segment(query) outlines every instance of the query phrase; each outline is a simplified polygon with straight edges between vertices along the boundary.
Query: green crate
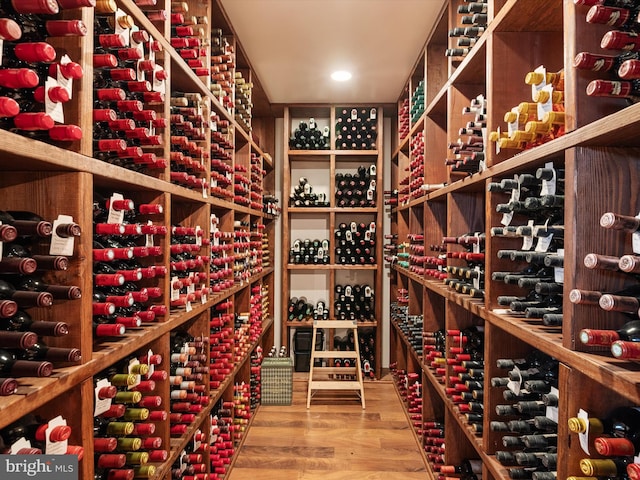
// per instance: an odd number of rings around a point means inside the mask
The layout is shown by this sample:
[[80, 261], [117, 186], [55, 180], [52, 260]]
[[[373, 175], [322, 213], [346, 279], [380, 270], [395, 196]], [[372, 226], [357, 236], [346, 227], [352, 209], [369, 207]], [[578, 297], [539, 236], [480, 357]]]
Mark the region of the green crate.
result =
[[261, 405], [276, 405], [283, 406], [292, 404], [293, 388], [293, 359], [290, 357], [268, 357], [263, 360], [261, 370]]

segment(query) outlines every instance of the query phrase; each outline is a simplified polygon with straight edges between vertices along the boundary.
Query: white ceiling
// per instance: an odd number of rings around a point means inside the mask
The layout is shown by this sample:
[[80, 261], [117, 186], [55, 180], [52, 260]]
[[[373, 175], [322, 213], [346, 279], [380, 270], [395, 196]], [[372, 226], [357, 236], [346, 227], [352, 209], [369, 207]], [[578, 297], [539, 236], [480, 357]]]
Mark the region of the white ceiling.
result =
[[[221, 0], [230, 21], [271, 103], [395, 103], [441, 11], [445, 0]], [[330, 79], [330, 72], [344, 68], [354, 75], [349, 82], [339, 83]]]

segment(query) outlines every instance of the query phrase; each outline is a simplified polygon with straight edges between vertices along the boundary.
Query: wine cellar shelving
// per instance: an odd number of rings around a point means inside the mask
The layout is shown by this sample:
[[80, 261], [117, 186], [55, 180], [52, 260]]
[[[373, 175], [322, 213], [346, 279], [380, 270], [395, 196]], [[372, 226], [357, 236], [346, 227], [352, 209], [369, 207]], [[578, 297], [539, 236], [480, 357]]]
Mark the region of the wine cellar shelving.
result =
[[[600, 217], [608, 212], [636, 217], [637, 140], [629, 133], [637, 127], [638, 105], [616, 97], [588, 95], [595, 79], [613, 80], [613, 74], [574, 68], [578, 53], [619, 56], [620, 50], [601, 50], [601, 40], [613, 27], [586, 21], [592, 2], [564, 1], [525, 2], [516, 0], [487, 0], [487, 20], [467, 51], [455, 51], [457, 38], [449, 32], [459, 27], [459, 14], [469, 3], [456, 0], [447, 2], [400, 95], [391, 169], [394, 198], [390, 212], [392, 237], [385, 242], [391, 274], [391, 368], [434, 479], [442, 465], [461, 465], [465, 459], [481, 459], [483, 478], [517, 478], [516, 462], [503, 451], [508, 442], [497, 423], [517, 417], [499, 417], [495, 406], [509, 404], [498, 379], [509, 372], [496, 367], [497, 360], [526, 358], [538, 351], [560, 363], [552, 375], [558, 405], [542, 413], [557, 423], [557, 448], [557, 456], [543, 458], [558, 465], [538, 466], [540, 478], [581, 475], [580, 460], [588, 457], [566, 425], [582, 408], [592, 417], [604, 418], [614, 406], [639, 404], [637, 366], [633, 358], [615, 358], [610, 347], [583, 344], [584, 329], [617, 330], [630, 319], [623, 313], [577, 300], [576, 291], [617, 292], [636, 285], [636, 280], [618, 271], [589, 268], [584, 258], [591, 254], [620, 258], [634, 253], [631, 233], [600, 227]], [[465, 350], [483, 370], [484, 386], [468, 391], [458, 375], [471, 375], [456, 356]], [[446, 331], [460, 331], [471, 339], [480, 330], [484, 345], [474, 349]], [[456, 171], [448, 166], [479, 155], [484, 160], [473, 170]], [[487, 106], [469, 127], [468, 109], [481, 95]], [[481, 126], [480, 139], [469, 142], [464, 129]], [[419, 413], [412, 405], [411, 391], [422, 389]], [[545, 118], [564, 118], [563, 124], [545, 123], [544, 113], [555, 112]], [[528, 209], [538, 201], [536, 196], [548, 205], [539, 211]], [[466, 243], [470, 237], [484, 248], [474, 250]], [[433, 422], [444, 423], [441, 436], [435, 434]], [[547, 292], [543, 302], [538, 303], [537, 290]], [[469, 284], [468, 278], [484, 278], [484, 283]], [[519, 280], [530, 272], [538, 281]], [[425, 178], [415, 174], [422, 161]], [[421, 135], [425, 146], [415, 149]], [[448, 445], [443, 454], [438, 442]]]
[[[121, 468], [119, 457], [104, 465], [92, 462], [109, 442], [93, 442], [107, 432], [103, 414], [94, 422], [97, 382], [128, 370], [133, 359], [155, 365], [156, 374], [138, 388], [147, 411], [133, 425], [144, 441], [145, 454], [127, 459], [127, 468], [146, 478], [169, 479], [185, 450], [212, 439], [211, 447], [203, 448], [200, 466], [214, 478], [228, 473], [243, 436], [228, 426], [249, 423], [259, 392], [255, 379], [262, 349], [270, 349], [274, 341], [274, 241], [279, 207], [275, 198], [275, 164], [269, 153], [275, 149], [274, 119], [270, 112], [252, 104], [266, 104], [259, 82], [219, 2], [142, 5], [126, 0], [114, 2], [60, 2], [60, 12], [45, 19], [81, 20], [87, 28], [86, 36], [48, 38], [60, 56], [65, 53], [82, 67], [83, 75], [74, 79], [72, 99], [64, 105], [64, 123], [81, 127], [82, 138], [38, 140], [34, 134], [1, 130], [1, 211], [29, 211], [50, 222], [65, 214], [82, 230], [72, 245], [66, 269], [42, 273], [45, 280], [53, 284], [78, 286], [83, 295], [77, 300], [55, 300], [51, 308], [27, 308], [33, 320], [67, 322], [69, 334], [45, 337], [48, 347], [77, 348], [82, 358], [53, 364], [52, 374], [38, 378], [17, 376], [17, 384], [0, 398], [3, 431], [31, 413], [42, 423], [61, 415], [72, 429], [67, 444], [83, 448], [77, 478], [100, 478], [105, 467]], [[94, 122], [91, 112], [99, 96], [95, 85], [107, 77], [94, 55], [119, 52], [100, 44], [99, 30], [113, 28], [121, 16], [121, 38], [142, 40], [144, 68], [124, 72], [138, 76], [146, 68], [153, 95], [131, 95], [146, 101], [144, 115], [130, 117], [149, 121], [149, 142], [130, 141], [139, 162], [129, 162], [132, 157], [98, 149], [97, 143], [114, 114], [129, 118], [122, 108]], [[94, 285], [93, 274], [126, 275], [130, 294]], [[96, 261], [97, 250], [134, 251], [134, 259], [125, 259], [112, 268], [109, 257]], [[140, 224], [128, 234], [110, 240], [108, 232], [121, 232], [115, 224]], [[119, 197], [126, 200], [125, 219], [111, 216]], [[202, 45], [195, 58], [183, 48], [188, 43], [177, 36]], [[192, 361], [184, 370], [184, 383], [170, 384], [189, 357]], [[121, 398], [140, 398], [130, 388], [118, 386]], [[230, 74], [211, 78], [212, 64], [222, 60], [224, 65], [213, 68]], [[135, 300], [141, 309], [138, 316], [123, 308]], [[39, 242], [24, 244], [41, 255]], [[103, 336], [99, 324], [109, 325], [108, 336]], [[222, 31], [224, 45], [212, 45]], [[224, 90], [211, 86], [223, 78]], [[10, 449], [13, 436], [2, 440]], [[115, 244], [126, 241], [128, 246], [121, 249]], [[137, 271], [123, 271], [135, 263]], [[116, 313], [106, 304], [116, 302]], [[114, 402], [110, 415], [120, 410]], [[135, 418], [131, 407], [126, 418]]]
[[[282, 299], [283, 316], [282, 337], [283, 345], [294, 345], [294, 336], [297, 331], [310, 331], [314, 319], [341, 319], [340, 314], [353, 315], [358, 322], [360, 338], [370, 338], [374, 345], [367, 347], [369, 367], [362, 368], [365, 373], [379, 378], [382, 347], [381, 309], [382, 270], [380, 260], [382, 256], [382, 107], [374, 105], [292, 105], [285, 108], [285, 143], [286, 147], [283, 192], [291, 195], [286, 205], [283, 205], [282, 241], [285, 246]], [[296, 262], [296, 247], [305, 241], [327, 240], [329, 251], [325, 261]], [[347, 145], [346, 134], [341, 139], [342, 127], [349, 121], [349, 126], [367, 123], [374, 135], [363, 143]], [[353, 234], [353, 253], [340, 254], [338, 242]], [[309, 306], [303, 314], [291, 316], [290, 306], [293, 298]], [[325, 342], [342, 342], [341, 332], [326, 331]], [[319, 141], [306, 141], [310, 124], [318, 137]], [[341, 188], [338, 182], [346, 177], [354, 184], [348, 188]], [[345, 294], [357, 288], [362, 290], [361, 301], [352, 300], [357, 294]], [[363, 254], [355, 253], [356, 235], [361, 242]], [[298, 352], [301, 356], [298, 368], [304, 371], [304, 352]], [[366, 315], [354, 312], [356, 308], [368, 309]], [[324, 306], [322, 315], [317, 313], [318, 302]], [[361, 359], [365, 361], [362, 344]], [[352, 190], [360, 194], [346, 194]]]

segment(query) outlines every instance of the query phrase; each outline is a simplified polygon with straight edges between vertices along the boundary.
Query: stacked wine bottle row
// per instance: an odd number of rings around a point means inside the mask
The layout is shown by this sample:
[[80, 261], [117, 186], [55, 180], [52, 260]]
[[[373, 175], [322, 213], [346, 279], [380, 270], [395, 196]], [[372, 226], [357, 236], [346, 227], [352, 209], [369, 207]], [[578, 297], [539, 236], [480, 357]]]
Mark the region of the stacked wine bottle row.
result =
[[290, 262], [294, 264], [328, 264], [330, 255], [329, 246], [329, 240], [325, 239], [321, 240], [317, 239], [312, 240], [308, 239], [301, 240], [296, 238], [293, 243], [289, 253]]
[[326, 193], [322, 192], [316, 193], [306, 177], [301, 177], [298, 181], [297, 185], [292, 186], [292, 190], [289, 199], [289, 206], [294, 207], [329, 207], [329, 201]]
[[569, 292], [569, 299], [573, 304], [588, 305], [594, 308], [610, 312], [613, 317], [618, 311], [631, 319], [619, 328], [608, 330], [585, 328], [580, 331], [579, 338], [584, 345], [599, 347], [610, 347], [612, 355], [617, 358], [628, 359], [640, 359], [640, 350], [638, 346], [637, 330], [639, 325], [638, 318], [640, 310], [640, 304], [638, 292], [638, 285], [633, 277], [639, 270], [640, 253], [637, 247], [638, 229], [640, 218], [608, 212], [603, 214], [600, 220], [600, 227], [620, 232], [620, 236], [631, 236], [631, 244], [634, 251], [620, 257], [595, 253], [590, 253], [585, 256], [583, 263], [586, 268], [593, 271], [593, 275], [620, 275], [634, 282], [617, 292], [606, 293], [597, 291], [574, 289]]
[[410, 128], [409, 98], [405, 98], [399, 110], [398, 119], [399, 117], [398, 128], [399, 137], [402, 141], [408, 135]]
[[[0, 127], [39, 140], [54, 143], [77, 142], [83, 135], [82, 129], [77, 125], [68, 122], [68, 104], [74, 93], [73, 80], [80, 80], [85, 73], [79, 57], [71, 58], [78, 52], [65, 52], [64, 48], [56, 50], [57, 40], [63, 37], [82, 37], [87, 35], [90, 26], [85, 25], [81, 19], [69, 19], [82, 7], [90, 6], [91, 2], [79, 1], [47, 2], [23, 5], [18, 2], [8, 2], [0, 8], [4, 44], [0, 82], [2, 93], [0, 97]], [[66, 15], [65, 10], [71, 11], [72, 15]]]
[[334, 319], [347, 320], [372, 321], [375, 319], [375, 293], [373, 289], [370, 285], [364, 284], [362, 285], [336, 285], [334, 289], [335, 296], [334, 301]]
[[[484, 326], [474, 326], [460, 330], [449, 330], [439, 333], [433, 337], [436, 341], [446, 335], [445, 360], [439, 368], [447, 376], [444, 379], [437, 368], [436, 373], [445, 385], [445, 393], [456, 408], [461, 413], [475, 435], [481, 435], [483, 430], [484, 408], [483, 398], [484, 390]], [[425, 343], [430, 337], [425, 334]]]
[[292, 321], [296, 320], [300, 321], [317, 320], [325, 320], [329, 319], [329, 315], [330, 313], [324, 300], [319, 300], [314, 304], [307, 301], [306, 297], [294, 297], [289, 299], [288, 306], [288, 320]]
[[502, 389], [504, 400], [508, 403], [496, 405], [495, 414], [496, 420], [490, 422], [491, 431], [502, 432], [502, 446], [506, 449], [496, 451], [496, 459], [509, 470], [509, 477], [513, 479], [524, 478], [546, 479], [551, 480], [556, 478], [555, 472], [557, 463], [557, 418], [558, 396], [558, 361], [535, 350], [525, 358], [515, 359], [498, 359], [497, 367], [507, 372], [507, 376], [491, 378], [491, 387]]
[[569, 429], [572, 435], [576, 434], [582, 446], [582, 453], [586, 456], [579, 461], [579, 471], [575, 471], [575, 475], [601, 476], [608, 475], [618, 478], [636, 478], [640, 470], [640, 464], [636, 462], [638, 452], [637, 443], [637, 435], [640, 428], [640, 409], [636, 406], [624, 406], [605, 412], [602, 418], [596, 417], [585, 411], [580, 411], [578, 417], [569, 418]]
[[449, 148], [454, 157], [446, 159], [445, 163], [449, 166], [450, 176], [456, 174], [469, 175], [484, 170], [485, 166], [486, 107], [486, 100], [483, 95], [478, 95], [473, 99], [468, 107], [464, 107], [462, 115], [474, 115], [474, 119], [468, 122], [465, 126], [460, 128], [458, 132], [460, 136], [457, 141], [449, 144]]
[[155, 225], [151, 219], [162, 214], [164, 208], [158, 204], [140, 204], [137, 209], [133, 200], [124, 198], [122, 194], [114, 193], [107, 197], [95, 191], [93, 212], [94, 224], [94, 241], [93, 245], [94, 275], [93, 313], [94, 317], [94, 340], [98, 341], [104, 337], [112, 338], [124, 335], [127, 328], [138, 328], [144, 323], [154, 322], [156, 318], [167, 314], [165, 305], [159, 301], [164, 292], [158, 280], [169, 274], [162, 260], [163, 249], [156, 244], [167, 235], [167, 228], [163, 225]]
[[132, 17], [118, 8], [115, 3], [101, 2], [95, 7], [95, 19], [93, 28], [96, 50], [93, 57], [94, 87], [94, 121], [97, 125], [93, 132], [94, 145], [93, 157], [129, 169], [153, 175], [167, 168], [167, 160], [163, 158], [164, 141], [161, 134], [168, 125], [168, 119], [163, 118], [167, 76], [162, 67], [156, 63], [156, 56], [162, 47], [147, 31], [139, 28]]
[[[391, 321], [396, 323], [398, 329], [406, 336], [407, 342], [414, 350], [416, 355], [422, 357], [423, 347], [423, 315], [410, 315], [408, 312], [408, 307], [405, 302], [401, 302], [399, 298], [397, 302], [392, 302], [390, 306]], [[397, 293], [402, 296], [402, 291]]]
[[346, 108], [336, 112], [336, 136], [335, 143], [336, 149], [347, 150], [375, 150], [378, 133], [377, 108], [347, 109]]
[[491, 281], [500, 281], [513, 286], [508, 289], [516, 295], [501, 295], [497, 297], [497, 303], [508, 308], [511, 315], [523, 316], [530, 319], [540, 319], [548, 326], [562, 326], [562, 320], [564, 233], [564, 171], [551, 164], [539, 169], [534, 174], [524, 173], [513, 179], [507, 179], [489, 184], [489, 191], [509, 196], [509, 202], [496, 204], [496, 212], [503, 214], [502, 227], [493, 227], [490, 235], [504, 237], [512, 245], [521, 244], [520, 249], [502, 249], [497, 251], [497, 258], [508, 259], [521, 265], [526, 265], [522, 270], [492, 271]]
[[330, 130], [329, 126], [326, 126], [321, 129], [316, 122], [315, 118], [311, 117], [307, 122], [301, 120], [298, 124], [289, 140], [289, 148], [297, 150], [325, 150], [330, 148]]
[[601, 24], [615, 28], [606, 32], [601, 39], [600, 46], [606, 53], [579, 52], [576, 56], [572, 65], [577, 69], [590, 70], [608, 74], [606, 78], [593, 79], [586, 87], [586, 95], [594, 97], [606, 97], [623, 98], [634, 103], [639, 92], [637, 82], [640, 77], [640, 62], [638, 58], [638, 44], [636, 39], [639, 29], [634, 19], [637, 15], [637, 5], [633, 2], [581, 2], [580, 5], [591, 5], [586, 14], [586, 22], [592, 24]]
[[376, 208], [376, 188], [377, 184], [376, 175], [376, 165], [371, 165], [367, 167], [361, 164], [358, 168], [356, 173], [337, 173], [335, 176], [335, 205], [338, 207], [365, 207]]
[[410, 119], [410, 125], [415, 125], [420, 117], [422, 116], [425, 110], [425, 85], [423, 80], [419, 81], [411, 95], [410, 104], [411, 106], [409, 111]]
[[373, 221], [369, 224], [350, 222], [352, 224], [340, 223], [334, 233], [336, 245], [335, 252], [335, 264], [375, 264], [376, 229], [376, 225]]
[[228, 112], [232, 114], [234, 107], [234, 82], [236, 70], [236, 60], [234, 40], [232, 36], [225, 34], [221, 28], [211, 28], [211, 54], [210, 77], [211, 77], [210, 90]]
[[217, 114], [212, 114], [211, 124], [211, 151], [210, 192], [212, 196], [225, 200], [233, 200], [235, 194], [232, 190], [233, 182], [233, 168], [232, 164], [233, 154], [233, 141], [230, 134], [229, 121], [221, 119]]
[[468, 295], [474, 298], [484, 298], [485, 268], [484, 264], [485, 260], [484, 245], [485, 233], [475, 233], [473, 234], [467, 234], [457, 237], [445, 237], [441, 240], [443, 245], [455, 244], [464, 246], [465, 251], [448, 251], [446, 255], [447, 257], [447, 265], [446, 270], [449, 276], [443, 281], [447, 286], [457, 292]]
[[[0, 230], [2, 251], [0, 258], [0, 313], [3, 323], [0, 333], [0, 345], [2, 361], [2, 376], [0, 395], [5, 396], [15, 393], [18, 385], [17, 380], [22, 377], [43, 377], [51, 375], [53, 368], [78, 363], [81, 359], [79, 345], [70, 345], [67, 337], [71, 328], [78, 327], [65, 321], [35, 319], [39, 311], [48, 310], [55, 304], [81, 299], [82, 291], [78, 286], [64, 284], [64, 279], [60, 281], [57, 274], [64, 273], [76, 252], [76, 240], [81, 234], [80, 226], [70, 216], [61, 215], [51, 223], [33, 213], [24, 211], [0, 211]], [[47, 346], [49, 336], [57, 343], [55, 348]]]
[[242, 72], [236, 71], [234, 80], [235, 90], [235, 113], [234, 117], [237, 123], [247, 132], [251, 130], [252, 106], [252, 95], [253, 83], [243, 77]]
[[171, 182], [202, 192], [204, 197], [210, 186], [207, 178], [207, 167], [210, 153], [207, 149], [207, 128], [208, 122], [204, 119], [209, 117], [209, 108], [206, 102], [199, 93], [191, 93], [173, 92], [170, 102], [171, 106], [171, 149], [170, 153], [171, 165]]
[[458, 16], [458, 26], [449, 30], [449, 37], [453, 38], [457, 38], [456, 47], [445, 49], [445, 55], [452, 57], [465, 57], [473, 47], [478, 39], [486, 29], [488, 22], [488, 3], [485, 1], [479, 1], [463, 3], [459, 5], [457, 10]]
[[489, 136], [489, 140], [496, 143], [497, 152], [503, 149], [521, 150], [531, 148], [559, 137], [565, 134], [564, 93], [564, 71], [549, 72], [542, 65], [526, 75], [524, 80], [526, 84], [532, 86], [532, 101], [523, 101], [504, 114], [504, 120], [507, 125], [507, 131], [493, 130]]

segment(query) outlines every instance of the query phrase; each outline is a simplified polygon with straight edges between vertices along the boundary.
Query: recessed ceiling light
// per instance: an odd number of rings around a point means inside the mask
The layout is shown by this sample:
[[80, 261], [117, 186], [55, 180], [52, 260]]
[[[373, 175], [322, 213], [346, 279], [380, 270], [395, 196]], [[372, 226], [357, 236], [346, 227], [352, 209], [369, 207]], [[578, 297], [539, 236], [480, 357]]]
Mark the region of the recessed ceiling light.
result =
[[331, 74], [331, 78], [335, 81], [343, 82], [351, 79], [352, 75], [350, 72], [343, 70], [338, 70], [340, 71], [336, 71]]

